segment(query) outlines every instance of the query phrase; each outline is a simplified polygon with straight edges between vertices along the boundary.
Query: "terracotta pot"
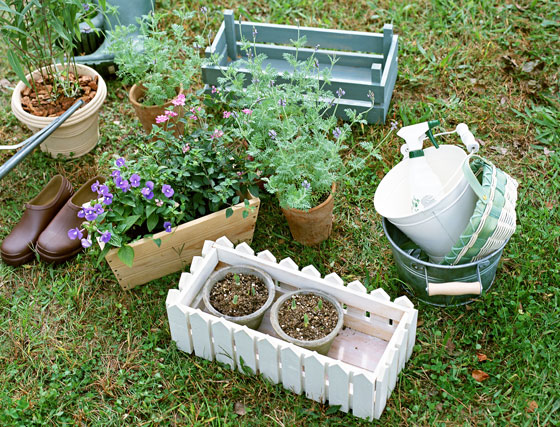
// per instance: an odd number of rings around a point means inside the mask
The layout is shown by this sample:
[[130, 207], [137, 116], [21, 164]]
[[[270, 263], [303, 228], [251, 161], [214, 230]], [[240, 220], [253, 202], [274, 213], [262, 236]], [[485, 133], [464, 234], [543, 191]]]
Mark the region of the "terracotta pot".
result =
[[282, 208], [283, 213], [287, 220], [292, 235], [295, 240], [307, 246], [316, 245], [324, 241], [330, 236], [332, 229], [334, 198], [334, 194], [337, 186], [333, 182], [330, 196], [324, 202], [308, 211], [288, 208]]
[[[138, 118], [147, 134], [151, 132], [153, 124], [155, 124], [156, 117], [164, 114], [166, 109], [172, 105], [171, 100], [162, 105], [150, 106], [146, 106], [139, 102], [146, 90], [145, 87], [140, 84], [134, 84], [129, 92], [129, 99], [135, 111]], [[177, 128], [176, 132], [182, 132], [182, 123], [175, 124]], [[177, 91], [177, 95], [183, 93], [183, 88], [182, 87]]]
[[[41, 150], [50, 154], [54, 157], [60, 155], [74, 158], [83, 156], [94, 148], [99, 138], [99, 122], [98, 113], [107, 95], [107, 89], [104, 79], [93, 69], [83, 64], [76, 64], [79, 75], [98, 76], [98, 89], [94, 98], [88, 103], [80, 108], [71, 116], [41, 144]], [[21, 93], [26, 86], [21, 80], [15, 87], [11, 100], [11, 107], [15, 116], [31, 130], [35, 133], [49, 125], [56, 118], [50, 117], [41, 117], [33, 115], [23, 110], [21, 102]], [[39, 70], [33, 72], [33, 76], [38, 74]], [[61, 64], [56, 66], [60, 68]]]

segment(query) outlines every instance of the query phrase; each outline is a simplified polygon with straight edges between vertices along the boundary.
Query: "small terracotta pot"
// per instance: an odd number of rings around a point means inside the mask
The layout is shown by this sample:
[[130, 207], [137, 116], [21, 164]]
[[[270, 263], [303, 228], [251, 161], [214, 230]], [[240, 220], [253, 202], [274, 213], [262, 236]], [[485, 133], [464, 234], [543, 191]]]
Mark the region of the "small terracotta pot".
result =
[[326, 240], [330, 235], [332, 230], [334, 199], [334, 194], [337, 186], [333, 182], [330, 196], [324, 202], [308, 211], [288, 208], [282, 208], [283, 213], [287, 220], [292, 235], [295, 240], [307, 246], [316, 245]]
[[[172, 105], [171, 100], [162, 105], [150, 106], [146, 106], [139, 102], [146, 90], [144, 86], [140, 84], [134, 84], [129, 92], [129, 99], [135, 111], [138, 118], [147, 134], [150, 134], [153, 124], [155, 124], [156, 117], [164, 114], [166, 109]], [[175, 122], [176, 132], [182, 132], [182, 123]], [[176, 94], [183, 94], [183, 89], [181, 86]], [[176, 119], [182, 115], [179, 115]]]

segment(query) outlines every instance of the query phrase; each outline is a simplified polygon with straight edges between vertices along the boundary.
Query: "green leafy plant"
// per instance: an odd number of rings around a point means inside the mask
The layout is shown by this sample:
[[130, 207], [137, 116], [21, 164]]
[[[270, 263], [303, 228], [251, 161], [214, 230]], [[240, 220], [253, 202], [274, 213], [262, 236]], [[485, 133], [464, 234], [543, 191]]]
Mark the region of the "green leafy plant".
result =
[[309, 317], [307, 313], [304, 313], [303, 321], [305, 329], [306, 328], [309, 326]]
[[[249, 168], [262, 177], [267, 191], [277, 196], [282, 207], [307, 210], [320, 203], [331, 191], [332, 184], [337, 182], [344, 175], [345, 167], [341, 154], [345, 140], [351, 135], [351, 125], [366, 122], [352, 110], [345, 110], [350, 122], [339, 125], [335, 114], [338, 107], [337, 98], [343, 97], [344, 91], [340, 88], [335, 95], [323, 88], [330, 80], [330, 72], [335, 61], [331, 62], [331, 68], [320, 69], [313, 54], [303, 61], [298, 60], [298, 50], [295, 55], [285, 54], [284, 57], [294, 71], [281, 74], [269, 66], [264, 67], [265, 55], [256, 53], [255, 46], [244, 42], [249, 60], [241, 61], [240, 67], [250, 72], [252, 79], [245, 89], [244, 76], [233, 67], [228, 68], [219, 83], [228, 90], [220, 90], [221, 100], [231, 106], [232, 111], [224, 111], [224, 117], [232, 124], [234, 136], [245, 144], [251, 161], [247, 163]], [[301, 39], [294, 43], [298, 49], [306, 41]]]
[[151, 13], [139, 20], [139, 32], [142, 37], [141, 44], [129, 35], [138, 30], [134, 25], [127, 26], [118, 26], [110, 32], [114, 41], [110, 47], [110, 51], [115, 53], [115, 62], [118, 66], [117, 74], [125, 84], [142, 84], [146, 90], [142, 99], [143, 105], [162, 105], [171, 99], [175, 97], [177, 89], [182, 86], [186, 93], [201, 62], [199, 51], [205, 44], [202, 34], [191, 39], [186, 29], [190, 27], [190, 20], [195, 16], [195, 12], [187, 12], [180, 10], [174, 10], [173, 14], [179, 22], [168, 25], [168, 16], [162, 13]]
[[[6, 55], [8, 62], [20, 80], [35, 91], [37, 99], [41, 102], [35, 81], [26, 77], [36, 70], [40, 70], [40, 76], [44, 82], [49, 84], [44, 86], [50, 93], [42, 100], [49, 101], [62, 94], [68, 97], [76, 97], [79, 93], [79, 87], [76, 80], [69, 79], [70, 74], [78, 75], [75, 63], [73, 59], [73, 53], [77, 42], [82, 40], [78, 22], [89, 22], [91, 11], [95, 6], [90, 2], [85, 2], [81, 0], [9, 0], [0, 2], [0, 34], [2, 42], [7, 46]], [[105, 8], [105, 0], [99, 0], [99, 7]], [[55, 64], [62, 64], [58, 68]]]

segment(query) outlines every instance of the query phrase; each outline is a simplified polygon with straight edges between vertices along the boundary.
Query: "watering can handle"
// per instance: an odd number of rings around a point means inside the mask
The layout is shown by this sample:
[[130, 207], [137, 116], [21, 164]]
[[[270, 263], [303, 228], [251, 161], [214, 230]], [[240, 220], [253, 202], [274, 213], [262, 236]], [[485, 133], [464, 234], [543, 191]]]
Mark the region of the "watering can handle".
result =
[[481, 295], [482, 291], [482, 284], [478, 281], [476, 282], [457, 282], [435, 283], [428, 283], [427, 290], [429, 296], [440, 295], [456, 296], [467, 295]]
[[472, 154], [478, 152], [480, 147], [474, 136], [470, 131], [468, 127], [465, 123], [460, 123], [456, 128], [456, 132], [465, 146], [468, 152]]

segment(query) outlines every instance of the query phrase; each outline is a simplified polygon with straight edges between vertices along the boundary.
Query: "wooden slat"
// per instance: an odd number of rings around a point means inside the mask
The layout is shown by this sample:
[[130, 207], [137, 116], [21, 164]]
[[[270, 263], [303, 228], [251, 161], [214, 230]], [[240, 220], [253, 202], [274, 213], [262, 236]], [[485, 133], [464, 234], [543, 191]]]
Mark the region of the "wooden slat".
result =
[[323, 49], [328, 49], [382, 53], [383, 47], [383, 34], [353, 31], [324, 29], [307, 27], [300, 27], [288, 25], [280, 25], [264, 23], [248, 22], [243, 22], [235, 21], [235, 36], [238, 42], [243, 38], [253, 42], [253, 28], [257, 30], [256, 43], [271, 43], [288, 45], [292, 45], [292, 40], [294, 41], [304, 37], [306, 38], [306, 46], [314, 48], [317, 44]]
[[352, 411], [355, 416], [366, 419], [373, 418], [374, 412], [375, 382], [375, 380], [372, 375], [368, 375], [361, 373], [353, 375], [352, 380]]
[[226, 49], [225, 25], [226, 23], [222, 22], [214, 39], [212, 45], [206, 48], [205, 53], [206, 57], [208, 58], [212, 56], [212, 54], [219, 53]]
[[194, 351], [196, 355], [208, 360], [213, 360], [214, 352], [210, 328], [212, 316], [209, 315], [197, 309], [191, 309], [189, 318], [191, 327], [192, 339]]
[[[381, 69], [385, 57], [381, 54], [373, 54], [353, 52], [348, 52], [322, 49], [316, 50], [313, 48], [300, 48], [298, 49], [293, 46], [286, 46], [257, 43], [251, 46], [251, 52], [265, 55], [270, 59], [279, 59], [284, 60], [284, 54], [290, 54], [297, 57], [299, 61], [304, 61], [308, 59], [312, 56], [319, 62], [321, 70], [324, 67], [331, 68], [331, 58], [336, 59], [334, 67], [339, 67], [341, 66], [359, 68], [370, 68], [377, 63]], [[243, 42], [237, 42], [237, 48], [243, 59], [247, 58], [246, 53], [241, 50]]]
[[375, 388], [374, 411], [374, 418], [379, 419], [386, 405], [387, 400], [388, 396], [388, 374], [389, 372], [386, 365], [383, 365], [376, 369], [375, 382]]
[[340, 410], [348, 413], [350, 401], [350, 388], [351, 372], [348, 368], [348, 365], [333, 360], [329, 365], [327, 369], [328, 374], [329, 386], [328, 390], [329, 402], [330, 405], [340, 405]]
[[326, 379], [326, 369], [328, 365], [326, 362], [325, 358], [321, 358], [318, 354], [312, 354], [305, 357], [304, 362], [305, 376], [304, 380], [306, 396], [311, 399], [321, 403], [325, 403], [327, 394]]
[[216, 267], [218, 263], [218, 257], [217, 250], [213, 249], [203, 259], [202, 263], [198, 271], [191, 278], [190, 286], [186, 288], [182, 295], [182, 303], [190, 306], [193, 300], [200, 292], [205, 282]]
[[280, 349], [281, 359], [281, 374], [283, 387], [297, 394], [301, 394], [303, 389], [302, 372], [302, 356], [303, 354], [301, 350], [295, 346], [290, 345]]
[[176, 342], [177, 348], [190, 354], [193, 350], [193, 347], [191, 335], [191, 330], [189, 322], [188, 307], [178, 304], [172, 304], [167, 307], [168, 320], [170, 327], [171, 339]]
[[393, 25], [391, 24], [384, 24], [383, 31], [383, 55], [386, 59], [388, 56], [393, 36]]
[[218, 251], [218, 256], [219, 260], [231, 265], [235, 265], [246, 264], [257, 267], [262, 263], [266, 268], [267, 271], [272, 277], [280, 282], [294, 285], [303, 289], [312, 289], [326, 291], [339, 301], [348, 305], [368, 311], [377, 313], [388, 318], [396, 320], [400, 320], [405, 310], [400, 306], [389, 301], [383, 301], [348, 288], [336, 286], [329, 283], [322, 279], [313, 277], [300, 271], [293, 270], [289, 270], [277, 264], [261, 260], [256, 257], [238, 253], [231, 249], [217, 245], [214, 246]]
[[246, 373], [245, 369], [250, 369], [255, 375], [258, 369], [256, 357], [256, 349], [255, 336], [252, 331], [248, 327], [243, 327], [234, 332], [235, 352], [237, 362], [240, 371]]
[[211, 330], [214, 343], [214, 349], [216, 360], [228, 365], [233, 369], [236, 365], [236, 360], [233, 341], [233, 334], [228, 322], [222, 319], [219, 319], [211, 324]]
[[259, 369], [260, 373], [270, 381], [276, 384], [281, 381], [279, 364], [280, 360], [279, 356], [278, 345], [273, 341], [267, 338], [257, 340], [257, 348], [259, 360], [258, 361]]
[[227, 49], [228, 56], [233, 60], [237, 59], [238, 54], [236, 44], [236, 34], [235, 27], [236, 23], [234, 20], [233, 10], [224, 10], [224, 16], [225, 34]]

